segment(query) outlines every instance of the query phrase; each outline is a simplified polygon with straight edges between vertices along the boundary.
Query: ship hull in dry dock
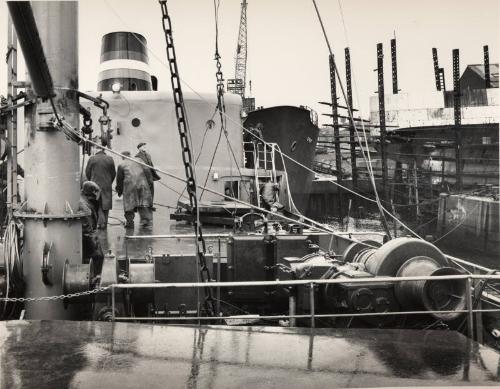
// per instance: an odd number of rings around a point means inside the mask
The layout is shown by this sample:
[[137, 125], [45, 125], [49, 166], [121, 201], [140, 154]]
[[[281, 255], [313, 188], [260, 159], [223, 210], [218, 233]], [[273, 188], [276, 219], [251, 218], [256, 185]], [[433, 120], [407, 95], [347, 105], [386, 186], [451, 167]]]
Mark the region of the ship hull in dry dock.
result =
[[[475, 260], [482, 266], [498, 267], [498, 256], [500, 252], [500, 204], [498, 200], [491, 196], [453, 195], [442, 194], [439, 199], [439, 204], [436, 233], [439, 238], [438, 245], [457, 255], [472, 252], [484, 254]], [[494, 256], [494, 262], [490, 261], [489, 255]]]
[[464, 188], [487, 184], [498, 185], [499, 181], [498, 149], [499, 135], [499, 123], [485, 123], [483, 124], [467, 124], [461, 125], [458, 131], [453, 125], [405, 128], [392, 131], [389, 136], [390, 142], [388, 148], [389, 160], [410, 164], [415, 161], [423, 177], [422, 183], [436, 185], [443, 184], [454, 185], [456, 181], [456, 167], [455, 152], [456, 132], [460, 131], [462, 140], [461, 157], [462, 182]]
[[[312, 168], [319, 130], [314, 120], [315, 112], [304, 107], [279, 106], [256, 110], [249, 113], [243, 125], [247, 128], [255, 126], [261, 122], [263, 126], [263, 137], [266, 142], [275, 143], [279, 146], [282, 152], [308, 168]], [[284, 163], [294, 204], [303, 215], [307, 210], [314, 173], [285, 157]], [[283, 170], [283, 162], [280, 155], [276, 155], [276, 170]]]

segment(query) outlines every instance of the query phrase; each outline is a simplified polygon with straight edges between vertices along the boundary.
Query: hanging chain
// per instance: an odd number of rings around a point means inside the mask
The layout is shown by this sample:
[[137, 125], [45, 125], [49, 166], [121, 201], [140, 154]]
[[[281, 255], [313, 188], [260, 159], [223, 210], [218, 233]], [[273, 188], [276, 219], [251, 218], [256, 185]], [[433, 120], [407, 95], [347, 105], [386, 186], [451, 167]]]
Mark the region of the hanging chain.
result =
[[[196, 190], [196, 184], [192, 160], [192, 156], [188, 136], [188, 128], [183, 96], [177, 64], [172, 32], [171, 21], [167, 8], [167, 0], [159, 0], [162, 13], [162, 22], [163, 30], [165, 35], [167, 56], [171, 74], [171, 82], [175, 106], [175, 110], [182, 152], [182, 156], [185, 169], [187, 191], [189, 196], [190, 204], [193, 215], [198, 211], [198, 204]], [[200, 277], [202, 282], [209, 283], [211, 280], [210, 272], [207, 265], [205, 256], [206, 248], [201, 226], [197, 217], [194, 217], [194, 223], [195, 233], [197, 237], [197, 255], [200, 267]], [[205, 293], [204, 307], [208, 316], [214, 316], [214, 304], [211, 287], [207, 285], [204, 289]]]
[[0, 298], [0, 301], [11, 302], [23, 302], [46, 301], [51, 301], [67, 299], [90, 295], [98, 293], [103, 292], [111, 288], [111, 286], [105, 286], [107, 287], [102, 287], [91, 290], [71, 294], [51, 296], [36, 297], [16, 298], [17, 297]]
[[217, 70], [216, 74], [217, 86], [217, 108], [220, 117], [222, 129], [227, 139], [227, 130], [225, 124], [225, 113], [224, 90], [224, 80], [222, 70], [222, 65], [220, 61], [221, 56], [219, 54], [217, 50], [215, 56]]

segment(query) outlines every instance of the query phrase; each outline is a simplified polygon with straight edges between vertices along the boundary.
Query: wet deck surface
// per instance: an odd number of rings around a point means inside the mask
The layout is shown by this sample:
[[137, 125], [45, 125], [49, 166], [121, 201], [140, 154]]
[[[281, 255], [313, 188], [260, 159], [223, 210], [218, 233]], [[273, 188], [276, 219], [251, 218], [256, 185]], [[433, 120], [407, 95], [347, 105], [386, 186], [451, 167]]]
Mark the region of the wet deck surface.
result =
[[[186, 222], [177, 222], [170, 219], [170, 214], [173, 210], [158, 206], [153, 215], [153, 226], [152, 230], [141, 228], [139, 221], [139, 217], [136, 213], [134, 229], [125, 229], [122, 223], [124, 218], [121, 199], [114, 199], [113, 208], [110, 213], [109, 224], [107, 230], [99, 230], [98, 235], [104, 250], [109, 250], [120, 259], [127, 256], [143, 257], [151, 247], [153, 254], [180, 253], [193, 255], [196, 251], [195, 239], [173, 238], [166, 239], [156, 238], [147, 238], [131, 240], [124, 239], [126, 235], [142, 236], [161, 235], [192, 235], [194, 231], [193, 226]], [[212, 246], [213, 252], [218, 252], [218, 238], [207, 237], [211, 234], [219, 234], [223, 236], [233, 232], [232, 228], [203, 224], [203, 232], [207, 246]], [[367, 219], [352, 226], [349, 231], [365, 231], [373, 229], [376, 234], [369, 234], [357, 235], [356, 238], [361, 240], [368, 239], [382, 242], [382, 236], [378, 234], [381, 228], [372, 228], [380, 222], [373, 223]], [[224, 258], [226, 252], [225, 239], [221, 240], [221, 254]], [[331, 223], [332, 228], [337, 229], [338, 225]]]
[[[132, 229], [125, 229], [122, 223], [124, 220], [121, 201], [117, 201], [113, 204], [114, 208], [110, 213], [110, 218], [107, 230], [99, 230], [98, 235], [104, 250], [109, 250], [120, 259], [128, 255], [136, 257], [143, 257], [148, 251], [150, 247], [154, 254], [173, 253], [195, 254], [196, 247], [194, 238], [186, 239], [175, 238], [171, 239], [147, 238], [136, 240], [125, 240], [126, 235], [142, 236], [175, 234], [178, 235], [192, 235], [194, 232], [193, 226], [185, 222], [178, 222], [170, 220], [170, 212], [173, 211], [159, 206], [153, 214], [153, 229], [145, 229], [140, 226], [138, 213], [135, 217], [135, 227]], [[203, 229], [204, 234], [216, 233], [227, 234], [233, 230], [224, 227], [204, 226]], [[208, 245], [217, 245], [217, 238], [206, 239]]]
[[311, 333], [309, 329], [261, 328], [187, 327], [124, 323], [51, 321], [11, 321], [0, 323], [1, 388], [182, 388], [284, 388], [457, 386], [499, 385], [498, 365], [500, 357], [498, 353], [472, 342], [456, 332], [360, 329], [318, 329]]

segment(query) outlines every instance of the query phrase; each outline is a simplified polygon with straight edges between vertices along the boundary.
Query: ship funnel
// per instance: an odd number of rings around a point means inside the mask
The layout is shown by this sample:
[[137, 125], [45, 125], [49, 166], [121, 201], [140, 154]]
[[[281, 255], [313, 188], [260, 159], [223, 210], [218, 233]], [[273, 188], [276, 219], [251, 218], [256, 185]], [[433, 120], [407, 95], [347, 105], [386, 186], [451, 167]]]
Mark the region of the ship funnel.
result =
[[102, 41], [100, 63], [97, 91], [113, 91], [113, 85], [120, 85], [119, 90], [132, 91], [148, 91], [152, 90], [151, 79], [148, 62], [147, 47], [147, 42], [144, 36], [140, 34], [131, 32], [112, 32], [103, 36]]

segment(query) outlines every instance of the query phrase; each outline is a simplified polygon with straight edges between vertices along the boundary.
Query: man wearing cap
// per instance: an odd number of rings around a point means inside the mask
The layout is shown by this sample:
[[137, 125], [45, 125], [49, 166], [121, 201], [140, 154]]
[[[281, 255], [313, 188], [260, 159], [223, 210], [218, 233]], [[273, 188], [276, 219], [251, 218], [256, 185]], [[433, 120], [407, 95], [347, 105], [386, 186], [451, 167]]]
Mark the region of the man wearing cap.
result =
[[[109, 212], [112, 208], [112, 184], [115, 178], [116, 174], [115, 164], [113, 158], [105, 153], [104, 149], [99, 149], [95, 155], [91, 156], [87, 164], [85, 172], [87, 180], [97, 183], [100, 189], [101, 197], [100, 206], [98, 212], [98, 228], [106, 229], [107, 225]], [[107, 147], [108, 143], [106, 139], [102, 139], [100, 144], [104, 147]]]
[[[123, 206], [126, 223], [125, 228], [134, 228], [134, 222], [135, 212], [138, 211], [141, 225], [145, 228], [152, 228], [152, 219], [153, 221], [152, 209], [153, 201], [149, 183], [146, 177], [145, 170], [139, 163], [124, 158], [124, 161], [118, 166], [116, 180], [116, 189], [118, 196], [123, 196]], [[130, 152], [124, 151], [122, 155], [130, 157]]]
[[154, 167], [151, 156], [147, 151], [146, 147], [146, 143], [142, 142], [137, 145], [139, 152], [134, 157], [138, 158], [147, 165], [151, 167], [149, 168], [143, 166], [144, 171], [149, 184], [152, 197], [154, 200], [154, 181], [160, 180], [161, 178]]
[[89, 263], [90, 259], [93, 259], [94, 268], [97, 275], [101, 272], [104, 255], [102, 249], [96, 230], [97, 224], [97, 214], [99, 205], [100, 189], [98, 185], [91, 181], [85, 181], [82, 186], [80, 200], [80, 209], [87, 214], [82, 220], [82, 255], [83, 263]]

